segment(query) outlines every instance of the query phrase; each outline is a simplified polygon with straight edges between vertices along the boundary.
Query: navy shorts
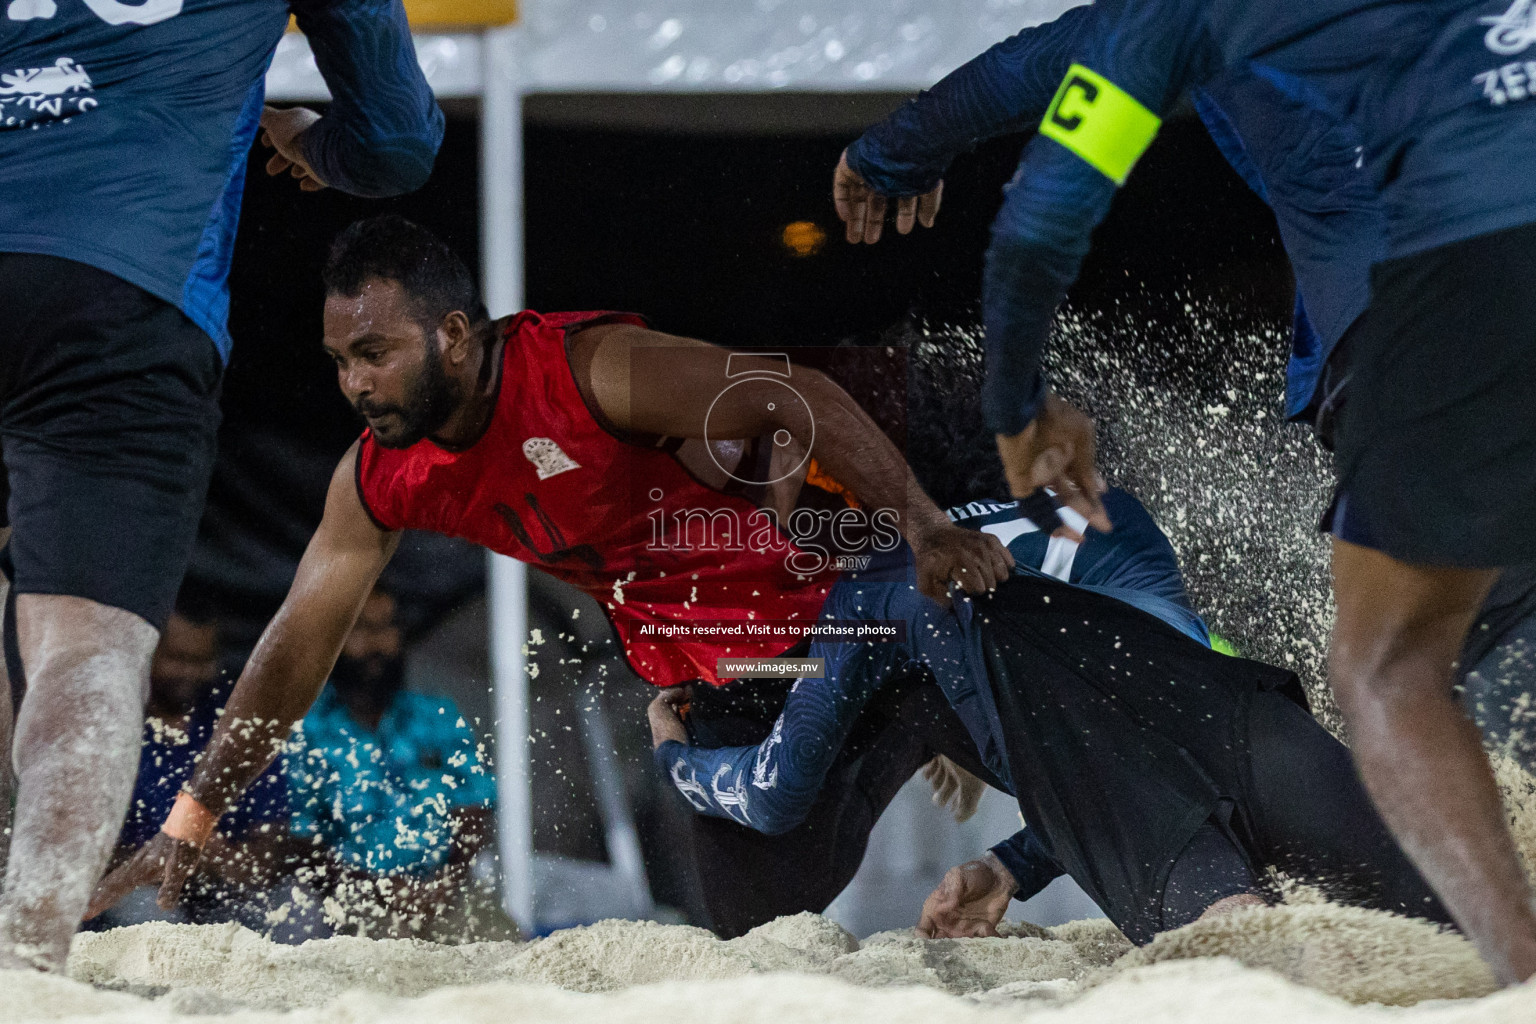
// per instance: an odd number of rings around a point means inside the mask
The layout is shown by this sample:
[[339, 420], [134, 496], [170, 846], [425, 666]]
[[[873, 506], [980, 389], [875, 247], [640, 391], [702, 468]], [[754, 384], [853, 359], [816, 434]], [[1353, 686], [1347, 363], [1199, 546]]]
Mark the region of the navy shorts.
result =
[[192, 548], [216, 452], [222, 362], [211, 339], [174, 306], [105, 271], [69, 260], [34, 254], [0, 253], [0, 308], [6, 312], [0, 338], [0, 490], [6, 523], [14, 530], [0, 562], [15, 594], [69, 595], [128, 610], [161, 629], [172, 608]]
[[1496, 569], [1536, 560], [1536, 318], [1536, 224], [1479, 236], [1377, 264], [1372, 273], [1372, 304], [1330, 360], [1333, 429], [1340, 487], [1324, 526], [1338, 538], [1414, 564]]

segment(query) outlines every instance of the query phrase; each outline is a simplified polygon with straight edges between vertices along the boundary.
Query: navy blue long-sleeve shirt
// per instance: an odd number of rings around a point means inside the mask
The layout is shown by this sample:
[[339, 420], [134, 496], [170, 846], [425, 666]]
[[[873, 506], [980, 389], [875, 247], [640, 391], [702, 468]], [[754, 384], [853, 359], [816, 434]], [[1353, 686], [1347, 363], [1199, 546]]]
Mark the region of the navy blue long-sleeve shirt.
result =
[[[1369, 301], [1369, 269], [1385, 249], [1385, 215], [1375, 189], [1362, 167], [1359, 132], [1328, 109], [1326, 99], [1302, 81], [1255, 64], [1227, 69], [1193, 91], [1194, 107], [1225, 159], [1273, 210], [1298, 283], [1286, 401], [1286, 415], [1299, 415], [1312, 399], [1326, 356]], [[933, 188], [953, 158], [986, 138], [1036, 127], [1094, 24], [1093, 7], [1072, 8], [1052, 22], [1028, 28], [988, 49], [873, 127], [848, 148], [848, 163], [879, 193], [893, 197], [919, 194]]]
[[417, 63], [402, 0], [148, 0], [133, 4], [110, 0], [48, 2], [8, 3], [0, 35], [0, 251], [40, 253], [87, 263], [113, 274], [179, 307], [228, 357], [227, 282], [249, 149], [259, 127], [267, 66], [292, 14], [297, 17], [334, 98], [330, 112], [302, 139], [307, 160], [329, 185], [356, 195], [379, 196], [408, 192], [426, 182], [441, 140], [445, 121]]
[[[902, 570], [840, 579], [829, 596], [823, 618], [905, 620], [906, 643], [813, 642], [808, 656], [824, 659], [824, 678], [798, 681], [768, 736], [756, 745], [711, 748], [666, 741], [654, 751], [657, 763], [697, 812], [729, 819], [768, 834], [781, 834], [798, 825], [813, 806], [827, 773], [865, 705], [884, 682], [918, 663], [931, 667], [952, 703], [976, 705], [975, 718], [996, 721], [976, 633], [959, 620], [968, 603], [957, 598], [956, 612], [947, 612], [915, 590]], [[1205, 625], [1190, 605], [1174, 549], [1140, 502], [1127, 491], [1112, 488], [1103, 499], [1117, 529], [1101, 534], [1070, 509], [1060, 509], [1062, 518], [1085, 535], [1081, 544], [1043, 531], [1021, 512], [1019, 501], [978, 500], [947, 511], [956, 524], [996, 535], [1015, 558], [1015, 572], [1047, 576], [1122, 601], [1158, 618], [1203, 644], [1209, 643]], [[976, 739], [983, 759], [1005, 785], [1009, 778], [998, 725]]]
[[[1523, 0], [1318, 0], [1305, 4], [1240, 0], [1098, 0], [1080, 47], [1072, 51], [1072, 68], [1043, 120], [1048, 131], [1031, 140], [994, 227], [983, 287], [989, 370], [984, 410], [994, 431], [1015, 434], [1032, 420], [1044, 389], [1039, 367], [1052, 316], [1081, 265], [1092, 231], [1107, 211], [1117, 187], [1157, 123], [1183, 92], [1247, 65], [1303, 81], [1335, 116], [1360, 128], [1360, 164], [1381, 198], [1385, 219], [1383, 256], [1397, 257], [1536, 220], [1536, 194], [1525, 171], [1536, 152], [1536, 113], [1530, 72], [1520, 58], [1536, 41]], [[1129, 146], [1130, 162], [1089, 159], [1095, 144]]]
[[1014, 878], [1018, 887], [1012, 897], [1024, 902], [1037, 894], [1058, 877], [1066, 872], [1034, 831], [1027, 826], [990, 850]]

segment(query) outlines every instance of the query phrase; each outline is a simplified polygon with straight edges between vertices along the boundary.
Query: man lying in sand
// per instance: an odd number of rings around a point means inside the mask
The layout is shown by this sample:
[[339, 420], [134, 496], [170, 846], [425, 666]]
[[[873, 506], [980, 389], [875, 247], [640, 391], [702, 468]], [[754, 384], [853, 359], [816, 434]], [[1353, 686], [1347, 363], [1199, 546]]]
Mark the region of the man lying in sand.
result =
[[[325, 348], [336, 361], [339, 385], [369, 425], [334, 473], [323, 517], [285, 602], [258, 642], [196, 772], [157, 837], [103, 883], [92, 908], [108, 906], [125, 887], [162, 879], [162, 900], [172, 903], [218, 818], [268, 763], [312, 704], [404, 528], [456, 535], [536, 565], [590, 593], [610, 617], [631, 667], [654, 685], [721, 681], [719, 659], [774, 657], [797, 649], [801, 625], [813, 622], [842, 580], [832, 555], [862, 548], [896, 553], [913, 585], [942, 599], [951, 580], [980, 593], [1006, 575], [1012, 559], [997, 537], [955, 527], [914, 481], [896, 448], [841, 389], [817, 371], [650, 331], [633, 315], [592, 313], [487, 317], [466, 266], [435, 237], [397, 216], [355, 223], [338, 238], [326, 267]], [[801, 483], [812, 474], [860, 505], [820, 488], [824, 509], [798, 504]], [[662, 635], [677, 626], [694, 632], [676, 639]]]
[[[1266, 868], [1315, 882], [1337, 900], [1446, 922], [1444, 911], [1396, 845], [1356, 778], [1348, 751], [1311, 717], [1294, 674], [1210, 650], [1187, 599], [1172, 548], [1136, 499], [1113, 489], [1104, 496], [1117, 528], [1107, 535], [1093, 531], [1068, 508], [1060, 513], [1085, 538], [1081, 544], [1038, 530], [1016, 503], [977, 501], [949, 513], [959, 524], [1006, 538], [1016, 563], [1014, 575], [989, 595], [956, 598], [949, 611], [878, 567], [833, 593], [822, 615], [904, 622], [904, 642], [858, 644], [813, 642], [809, 656], [825, 658], [825, 679], [800, 679], [777, 719], [750, 744], [722, 746], [717, 730], [676, 713], [690, 695], [666, 690], [651, 706], [657, 760], [700, 814], [739, 834], [800, 832], [797, 871], [812, 875], [829, 837], [803, 828], [832, 807], [861, 801], [857, 780], [827, 779], [827, 767], [867, 724], [866, 706], [891, 686], [914, 688], [913, 677], [934, 681], [976, 745], [963, 767], [1017, 797], [1030, 830], [995, 852], [988, 879], [961, 878], [947, 909], [931, 905], [921, 924], [928, 935], [992, 934], [1013, 886], [1040, 888], [1057, 874], [1070, 874], [1129, 938], [1139, 943], [1212, 912], [1266, 901]], [[701, 862], [701, 872], [751, 880], [740, 900], [765, 909], [759, 916], [825, 907], [796, 902], [806, 884], [726, 858]], [[819, 873], [845, 879], [852, 874], [848, 862], [827, 858]], [[827, 816], [828, 826], [845, 825], [847, 814]]]

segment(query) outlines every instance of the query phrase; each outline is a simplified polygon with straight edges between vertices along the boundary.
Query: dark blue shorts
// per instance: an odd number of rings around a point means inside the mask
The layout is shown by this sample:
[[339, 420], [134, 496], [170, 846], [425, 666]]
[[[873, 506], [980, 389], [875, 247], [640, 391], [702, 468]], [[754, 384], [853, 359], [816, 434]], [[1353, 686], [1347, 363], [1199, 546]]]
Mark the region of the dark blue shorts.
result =
[[1372, 304], [1337, 350], [1328, 370], [1343, 387], [1332, 389], [1339, 495], [1325, 526], [1341, 539], [1377, 550], [1409, 563], [1470, 568], [1500, 568], [1536, 560], [1536, 285], [1536, 224], [1479, 236], [1377, 264], [1372, 272]]
[[174, 306], [109, 273], [81, 263], [43, 255], [0, 253], [0, 308], [6, 312], [0, 342], [0, 507], [13, 533], [0, 561], [14, 593], [72, 595], [132, 612], [160, 629], [169, 615], [192, 548], [216, 452], [222, 363], [211, 339]]

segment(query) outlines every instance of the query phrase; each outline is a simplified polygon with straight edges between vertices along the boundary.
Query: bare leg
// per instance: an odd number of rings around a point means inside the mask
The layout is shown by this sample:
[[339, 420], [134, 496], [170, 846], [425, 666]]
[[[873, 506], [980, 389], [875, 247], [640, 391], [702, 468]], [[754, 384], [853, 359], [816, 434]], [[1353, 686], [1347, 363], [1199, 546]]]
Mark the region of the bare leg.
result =
[[[12, 821], [12, 803], [13, 788], [12, 761], [13, 711], [11, 703], [9, 673], [3, 653], [3, 646], [0, 646], [0, 879], [3, 879], [8, 858]], [[3, 608], [9, 595], [10, 581], [0, 573], [0, 618], [3, 618]], [[10, 539], [11, 527], [0, 528], [0, 548]], [[0, 645], [4, 644], [4, 637], [0, 634]]]
[[1536, 915], [1479, 733], [1453, 699], [1452, 665], [1497, 572], [1423, 567], [1407, 564], [1375, 551], [1334, 540], [1333, 567], [1338, 616], [1330, 658], [1330, 680], [1346, 720], [1356, 761], [1366, 788], [1401, 845], [1503, 983], [1511, 984], [1536, 974]]
[[14, 763], [19, 784], [14, 838], [0, 909], [0, 966], [29, 966], [50, 970], [63, 970], [71, 938], [106, 863], [125, 816], [136, 774], [150, 662], [159, 632], [132, 613], [77, 597], [24, 594], [17, 601], [18, 640], [29, 686], [16, 722]]
[[[8, 673], [3, 656], [0, 656], [0, 878], [3, 878], [7, 862], [11, 835], [13, 781], [11, 764], [13, 726], [11, 698]], [[9, 588], [9, 582], [0, 574], [0, 607], [3, 607]]]

